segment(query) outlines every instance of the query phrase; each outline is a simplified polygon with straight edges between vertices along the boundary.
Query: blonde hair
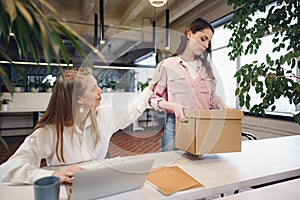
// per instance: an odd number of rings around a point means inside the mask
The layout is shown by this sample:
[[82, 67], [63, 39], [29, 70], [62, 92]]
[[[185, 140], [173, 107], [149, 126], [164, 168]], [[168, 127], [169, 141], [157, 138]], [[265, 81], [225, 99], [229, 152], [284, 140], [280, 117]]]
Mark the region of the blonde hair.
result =
[[[53, 92], [46, 110], [32, 132], [46, 125], [55, 125], [56, 133], [55, 152], [57, 159], [61, 162], [65, 162], [64, 158], [63, 149], [63, 135], [64, 127], [74, 127], [74, 114], [77, 109], [77, 98], [83, 95], [86, 89], [86, 79], [89, 75], [93, 75], [90, 69], [86, 67], [82, 67], [78, 69], [70, 69], [65, 71], [58, 79], [55, 85]], [[90, 110], [90, 114], [92, 125], [92, 136], [94, 140], [93, 149], [99, 143], [101, 139], [99, 133], [96, 120], [96, 115], [94, 110]]]

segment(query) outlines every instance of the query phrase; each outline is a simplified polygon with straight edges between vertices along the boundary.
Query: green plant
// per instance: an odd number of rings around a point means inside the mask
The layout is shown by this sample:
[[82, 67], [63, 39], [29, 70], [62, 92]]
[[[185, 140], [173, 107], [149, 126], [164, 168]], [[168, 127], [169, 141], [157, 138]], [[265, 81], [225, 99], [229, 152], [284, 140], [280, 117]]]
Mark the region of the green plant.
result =
[[37, 87], [38, 89], [41, 84], [37, 79], [38, 78], [34, 78], [34, 81], [31, 81], [29, 84], [30, 87], [33, 87], [37, 89]]
[[[253, 21], [254, 14], [258, 11], [265, 12], [268, 4], [270, 0], [257, 0], [253, 1], [245, 0], [228, 0], [228, 5], [232, 6], [235, 10], [233, 19], [224, 27], [234, 31], [229, 41], [228, 47], [233, 48], [229, 54], [230, 59], [233, 60], [242, 55], [252, 54], [256, 54], [262, 43], [261, 39], [267, 35], [272, 37], [273, 48], [272, 52], [276, 52], [277, 55], [280, 55], [278, 59], [272, 57], [269, 51], [264, 60], [256, 61], [246, 64], [239, 69], [235, 75], [239, 86], [236, 90], [235, 94], [239, 99], [240, 106], [244, 106], [252, 113], [265, 115], [265, 110], [269, 108], [272, 112], [277, 108], [274, 104], [275, 100], [284, 97], [288, 99], [290, 103], [296, 105], [300, 103], [300, 92], [299, 77], [292, 70], [296, 68], [300, 69], [300, 61], [298, 60], [300, 56], [300, 2], [297, 0], [276, 0], [277, 7], [272, 6], [267, 13], [266, 17], [261, 17]], [[251, 88], [255, 89], [256, 93], [260, 95], [261, 99], [260, 103], [254, 105], [250, 105], [250, 96], [249, 92]], [[295, 114], [295, 121], [300, 124], [300, 113]], [[289, 67], [283, 67], [284, 65]]]
[[8, 103], [13, 101], [12, 100], [4, 98], [5, 99], [1, 99], [0, 102], [1, 105], [6, 104], [10, 104]]
[[143, 82], [137, 82], [137, 90], [140, 91], [141, 90], [142, 91], [149, 85], [149, 81], [152, 79], [148, 78], [146, 82], [142, 83]]
[[14, 86], [19, 87], [25, 87], [24, 80], [18, 80], [17, 84]]
[[[35, 62], [39, 63], [43, 58], [47, 63], [51, 63], [53, 59], [60, 64], [61, 56], [68, 65], [70, 63], [69, 56], [62, 37], [63, 36], [71, 42], [83, 57], [87, 57], [83, 49], [83, 45], [92, 50], [105, 62], [106, 61], [102, 54], [95, 50], [95, 48], [81, 36], [64, 23], [65, 22], [58, 17], [58, 13], [47, 1], [41, 0], [34, 1], [30, 0], [0, 0], [0, 38], [3, 38], [9, 45], [9, 41], [13, 39], [16, 42], [20, 58], [25, 59], [26, 60], [31, 54]], [[6, 73], [0, 63], [0, 76], [2, 80], [11, 93], [13, 92], [13, 87]], [[12, 66], [12, 60], [6, 52], [6, 50], [0, 47], [0, 60], [8, 61]], [[40, 6], [50, 11], [52, 15], [45, 15], [39, 7]]]
[[[5, 149], [9, 152], [10, 152], [8, 145], [4, 139], [3, 139], [1, 135], [0, 136], [0, 144], [1, 142], [3, 146], [4, 144]], [[0, 86], [0, 98], [2, 96], [2, 90]], [[2, 105], [2, 100], [0, 99], [0, 105]]]
[[43, 86], [46, 90], [50, 88], [52, 88], [51, 84], [49, 80], [46, 80], [43, 84]]
[[116, 85], [116, 82], [112, 80], [109, 78], [106, 82], [106, 84], [102, 86], [104, 87], [114, 89]]

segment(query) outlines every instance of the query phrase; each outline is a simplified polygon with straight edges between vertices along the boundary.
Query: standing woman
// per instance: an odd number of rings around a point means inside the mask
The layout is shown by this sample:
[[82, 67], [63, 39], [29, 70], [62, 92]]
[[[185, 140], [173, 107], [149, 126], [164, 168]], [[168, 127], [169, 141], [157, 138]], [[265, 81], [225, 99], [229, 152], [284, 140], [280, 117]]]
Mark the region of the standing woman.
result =
[[181, 42], [175, 53], [175, 54], [160, 63], [163, 67], [162, 78], [157, 84], [154, 89], [154, 95], [149, 100], [151, 106], [156, 110], [162, 111], [166, 112], [166, 120], [162, 142], [162, 151], [175, 150], [175, 117], [183, 121], [186, 119], [181, 108], [202, 109], [211, 109], [209, 108], [224, 109], [229, 108], [223, 102], [215, 93], [216, 88], [215, 77], [210, 63], [208, 60], [208, 56], [211, 52], [211, 41], [214, 33], [214, 29], [208, 22], [201, 18], [197, 18], [187, 27], [184, 34], [181, 38]]
[[[15, 153], [10, 157], [8, 161], [0, 165], [0, 179], [2, 183], [10, 185], [25, 184], [33, 184], [34, 181], [42, 177], [49, 176], [59, 176], [62, 182], [72, 183], [74, 173], [83, 169], [72, 165], [73, 164], [94, 159], [104, 159], [107, 152], [111, 136], [118, 130], [126, 127], [136, 120], [144, 111], [148, 104], [148, 99], [152, 95], [154, 86], [161, 77], [161, 73], [158, 67], [155, 71], [152, 80], [149, 85], [133, 102], [130, 106], [125, 106], [113, 107], [109, 105], [100, 106], [102, 90], [98, 86], [96, 79], [88, 68], [80, 68], [76, 69], [66, 70], [58, 79], [56, 83], [50, 100], [47, 109], [31, 133], [25, 140]], [[48, 166], [63, 165], [71, 165], [60, 171], [53, 171], [40, 168], [40, 161], [45, 158]]]

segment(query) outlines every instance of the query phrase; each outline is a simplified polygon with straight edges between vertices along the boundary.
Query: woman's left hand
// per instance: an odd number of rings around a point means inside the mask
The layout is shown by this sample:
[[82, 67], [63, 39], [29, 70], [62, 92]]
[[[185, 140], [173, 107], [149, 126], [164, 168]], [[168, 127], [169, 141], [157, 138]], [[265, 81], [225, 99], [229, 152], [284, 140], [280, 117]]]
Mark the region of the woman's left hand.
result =
[[236, 110], [233, 108], [225, 105], [223, 108], [220, 109], [231, 110]]
[[52, 175], [52, 176], [56, 176], [60, 178], [60, 182], [62, 183], [66, 182], [67, 183], [72, 183], [73, 181], [73, 177], [75, 173], [76, 172], [80, 171], [85, 170], [84, 168], [76, 166], [71, 166], [73, 165], [69, 166], [68, 167], [63, 169], [64, 170], [54, 172]]

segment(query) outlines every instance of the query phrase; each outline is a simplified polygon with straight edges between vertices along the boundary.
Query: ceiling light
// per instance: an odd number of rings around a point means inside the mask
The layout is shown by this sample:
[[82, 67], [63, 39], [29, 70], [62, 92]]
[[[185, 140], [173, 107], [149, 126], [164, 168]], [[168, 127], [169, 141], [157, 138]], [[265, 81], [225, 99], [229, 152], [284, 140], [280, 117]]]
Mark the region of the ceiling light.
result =
[[149, 0], [150, 4], [154, 7], [160, 7], [164, 5], [167, 1], [168, 0]]
[[36, 66], [34, 65], [47, 66], [55, 66], [68, 67], [72, 67], [73, 65], [72, 63], [68, 64], [60, 63], [41, 63], [37, 62], [23, 61], [10, 61], [12, 62], [4, 61], [0, 61], [1, 64], [13, 64], [28, 65], [32, 65]]

